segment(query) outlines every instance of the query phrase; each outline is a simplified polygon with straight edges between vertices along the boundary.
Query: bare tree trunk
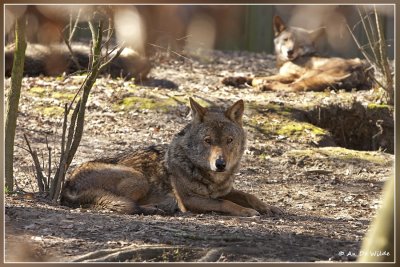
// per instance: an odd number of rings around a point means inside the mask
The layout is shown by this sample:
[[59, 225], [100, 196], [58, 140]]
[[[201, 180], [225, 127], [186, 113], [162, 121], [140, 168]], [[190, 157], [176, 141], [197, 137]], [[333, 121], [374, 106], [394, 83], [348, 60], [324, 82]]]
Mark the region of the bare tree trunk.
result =
[[13, 172], [13, 164], [14, 142], [19, 102], [24, 66], [25, 54], [26, 46], [27, 46], [25, 38], [25, 25], [26, 21], [25, 16], [21, 16], [16, 22], [15, 29], [15, 48], [13, 65], [11, 79], [11, 88], [8, 96], [5, 129], [5, 186], [7, 190], [12, 191], [14, 183]]

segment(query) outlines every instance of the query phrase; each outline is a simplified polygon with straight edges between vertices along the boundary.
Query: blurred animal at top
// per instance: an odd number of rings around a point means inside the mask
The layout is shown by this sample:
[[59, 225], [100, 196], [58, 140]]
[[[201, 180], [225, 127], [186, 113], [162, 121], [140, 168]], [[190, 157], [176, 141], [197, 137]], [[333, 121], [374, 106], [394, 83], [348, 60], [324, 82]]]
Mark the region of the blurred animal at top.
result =
[[[65, 44], [46, 44], [48, 45], [28, 43], [25, 54], [24, 76], [37, 76], [41, 75], [48, 76], [59, 76], [64, 73], [67, 74], [78, 73], [87, 70], [90, 60], [90, 46], [80, 43], [74, 43], [71, 47], [75, 58], [78, 64], [74, 61], [70, 52]], [[113, 77], [121, 77], [127, 79], [133, 78], [137, 81], [145, 80], [151, 68], [150, 62], [133, 50], [129, 48], [125, 48], [123, 52], [110, 63], [104, 70], [102, 74], [109, 74]], [[14, 43], [5, 47], [5, 73], [6, 77], [11, 76], [15, 46]]]
[[315, 30], [308, 30], [296, 27], [288, 27], [279, 16], [274, 16], [273, 20], [273, 24], [275, 36], [274, 42], [277, 68], [280, 70], [278, 74], [266, 77], [225, 77], [222, 82], [227, 85], [239, 86], [245, 84], [253, 86], [261, 90], [286, 91], [320, 91], [328, 88], [333, 89], [341, 89], [352, 90], [353, 88], [360, 89], [366, 89], [371, 88], [373, 71], [372, 67], [365, 61], [358, 58], [351, 59], [347, 59], [336, 57], [325, 57], [319, 56], [315, 44], [317, 40], [324, 32], [324, 28], [320, 28]]

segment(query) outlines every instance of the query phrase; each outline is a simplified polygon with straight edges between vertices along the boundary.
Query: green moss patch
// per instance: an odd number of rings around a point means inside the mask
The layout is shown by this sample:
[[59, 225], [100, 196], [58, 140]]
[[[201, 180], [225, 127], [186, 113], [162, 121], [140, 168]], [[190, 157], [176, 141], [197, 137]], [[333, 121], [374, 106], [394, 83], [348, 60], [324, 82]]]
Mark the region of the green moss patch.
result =
[[[145, 97], [129, 96], [124, 98], [117, 103], [113, 105], [113, 109], [117, 111], [126, 110], [155, 110], [163, 112], [166, 112], [172, 108], [176, 108], [179, 104], [188, 105], [190, 101], [185, 97], [176, 97], [164, 98], [155, 96]], [[208, 106], [206, 102], [196, 99], [200, 104], [204, 106]]]
[[247, 105], [247, 109], [251, 111], [252, 113], [265, 114], [269, 113], [289, 117], [287, 116], [292, 116], [297, 110], [291, 107], [286, 105], [282, 105], [275, 103], [260, 104], [253, 102], [252, 102]]
[[119, 103], [113, 105], [114, 110], [131, 110], [135, 109], [142, 110], [155, 110], [166, 111], [172, 107], [176, 107], [178, 103], [172, 98], [150, 98], [142, 97], [130, 96], [124, 98], [118, 102]]
[[52, 106], [48, 107], [38, 107], [34, 109], [39, 112], [41, 114], [45, 116], [51, 117], [56, 116], [58, 117], [63, 115], [64, 113], [64, 109], [61, 107], [55, 106]]
[[33, 88], [32, 86], [29, 90], [29, 93], [39, 96], [44, 96], [46, 92], [46, 89], [44, 87], [34, 86]]
[[[68, 92], [68, 90], [59, 91], [61, 90], [54, 91], [52, 88], [46, 88], [38, 86], [35, 86], [31, 88], [27, 91], [31, 94], [40, 97], [50, 96], [50, 98], [52, 98], [64, 100], [72, 100], [75, 95], [74, 93]], [[74, 90], [76, 90], [75, 87]]]
[[327, 157], [333, 159], [353, 161], [365, 161], [370, 162], [376, 164], [383, 165], [392, 164], [392, 160], [391, 160], [390, 156], [380, 152], [370, 151], [363, 151], [353, 150], [345, 148], [339, 147], [323, 147], [321, 148], [314, 148], [302, 150], [291, 150], [285, 153], [285, 155], [297, 157], [308, 156], [311, 158], [325, 158]]
[[260, 104], [253, 102], [248, 105], [248, 109], [250, 114], [250, 126], [269, 137], [278, 137], [279, 140], [288, 139], [293, 142], [307, 143], [311, 142], [320, 146], [331, 146], [336, 145], [352, 149], [366, 151], [375, 151], [380, 149], [390, 153], [394, 153], [394, 136], [393, 107], [388, 105], [371, 103], [366, 104], [349, 99], [345, 96], [345, 101], [336, 102], [326, 105], [316, 105], [310, 110], [310, 105], [298, 106], [291, 106], [284, 103], [279, 103], [273, 102]]
[[335, 145], [328, 131], [307, 122], [297, 120], [291, 116], [290, 112], [286, 110], [282, 110], [278, 109], [273, 111], [262, 114], [258, 114], [253, 111], [248, 122], [249, 126], [269, 138], [287, 139], [293, 142], [318, 144], [322, 146], [329, 145]]
[[51, 96], [53, 98], [65, 100], [72, 100], [74, 98], [75, 94], [71, 93], [55, 92], [53, 92]]
[[291, 121], [277, 127], [276, 133], [279, 135], [290, 136], [296, 135], [297, 136], [305, 134], [312, 134], [316, 136], [319, 135], [325, 135], [329, 133], [325, 130], [321, 128], [315, 126], [309, 123], [303, 122], [299, 122]]
[[392, 108], [388, 105], [384, 104], [379, 104], [371, 103], [367, 105], [367, 109], [371, 110], [376, 109], [388, 109]]

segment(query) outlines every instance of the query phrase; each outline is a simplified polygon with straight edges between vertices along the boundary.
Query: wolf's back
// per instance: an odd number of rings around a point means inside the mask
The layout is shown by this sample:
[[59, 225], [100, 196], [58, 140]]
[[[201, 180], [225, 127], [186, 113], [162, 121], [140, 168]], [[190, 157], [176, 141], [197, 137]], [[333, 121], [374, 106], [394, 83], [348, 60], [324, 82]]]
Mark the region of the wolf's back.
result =
[[[98, 210], [103, 210], [105, 209], [127, 214], [148, 213], [152, 211], [141, 208], [124, 190], [130, 185], [134, 184], [138, 191], [142, 188], [147, 188], [147, 183], [151, 185], [150, 192], [167, 193], [171, 191], [164, 163], [164, 156], [168, 145], [156, 145], [158, 146], [143, 147], [130, 151], [125, 151], [114, 156], [100, 158], [85, 163], [76, 168], [65, 183], [62, 190], [60, 204], [74, 208], [88, 208]], [[118, 184], [125, 181], [124, 187], [119, 187]]]

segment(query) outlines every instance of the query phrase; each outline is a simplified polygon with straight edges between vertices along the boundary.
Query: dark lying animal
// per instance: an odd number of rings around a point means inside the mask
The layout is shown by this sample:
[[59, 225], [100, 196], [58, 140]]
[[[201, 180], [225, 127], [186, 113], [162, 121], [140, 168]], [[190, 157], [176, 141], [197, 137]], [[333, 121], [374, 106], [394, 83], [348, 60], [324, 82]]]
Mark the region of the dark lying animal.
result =
[[[35, 44], [28, 43], [25, 54], [24, 76], [37, 76], [41, 75], [48, 76], [59, 76], [64, 73], [69, 74], [84, 71], [88, 68], [90, 56], [90, 46], [79, 43], [72, 45], [72, 50], [79, 66], [73, 60], [70, 52], [65, 44], [53, 44], [49, 45]], [[151, 68], [149, 61], [130, 48], [125, 48], [123, 52], [117, 57], [103, 70], [102, 74], [109, 74], [113, 77], [122, 77], [126, 79], [134, 78], [136, 82], [146, 78]], [[15, 45], [9, 45], [5, 47], [5, 76], [10, 78], [12, 69]]]

